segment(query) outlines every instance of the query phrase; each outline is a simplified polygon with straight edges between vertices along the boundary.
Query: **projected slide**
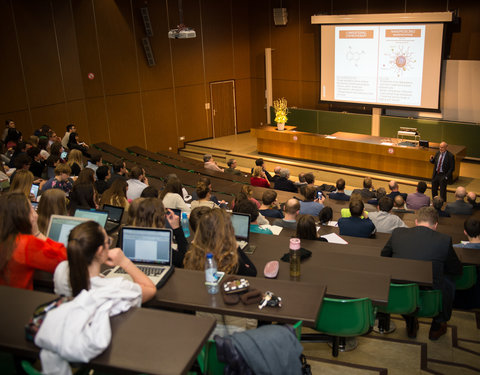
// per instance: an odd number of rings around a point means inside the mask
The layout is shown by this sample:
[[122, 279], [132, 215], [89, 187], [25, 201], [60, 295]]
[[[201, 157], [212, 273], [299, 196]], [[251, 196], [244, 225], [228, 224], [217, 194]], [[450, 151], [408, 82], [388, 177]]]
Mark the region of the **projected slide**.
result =
[[421, 104], [423, 59], [425, 39], [425, 25], [399, 25], [369, 26], [363, 25], [361, 26], [335, 27], [335, 81], [334, 99], [342, 101], [360, 101], [364, 102], [397, 104], [418, 106]]

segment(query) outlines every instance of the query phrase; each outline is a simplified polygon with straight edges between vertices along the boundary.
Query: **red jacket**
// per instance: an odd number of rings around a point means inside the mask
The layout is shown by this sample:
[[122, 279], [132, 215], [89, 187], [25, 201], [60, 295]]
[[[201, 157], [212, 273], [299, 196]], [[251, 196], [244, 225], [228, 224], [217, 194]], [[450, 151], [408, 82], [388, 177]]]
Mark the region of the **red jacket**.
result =
[[8, 285], [14, 287], [33, 290], [33, 277], [35, 269], [42, 270], [51, 273], [53, 273], [57, 265], [62, 261], [67, 259], [66, 250], [65, 246], [61, 243], [56, 242], [49, 239], [45, 241], [38, 238], [32, 235], [19, 234], [16, 239], [16, 245], [11, 258], [4, 269], [0, 274], [0, 285]]
[[251, 185], [254, 186], [270, 188], [270, 184], [269, 184], [268, 180], [265, 179], [260, 177], [251, 177]]

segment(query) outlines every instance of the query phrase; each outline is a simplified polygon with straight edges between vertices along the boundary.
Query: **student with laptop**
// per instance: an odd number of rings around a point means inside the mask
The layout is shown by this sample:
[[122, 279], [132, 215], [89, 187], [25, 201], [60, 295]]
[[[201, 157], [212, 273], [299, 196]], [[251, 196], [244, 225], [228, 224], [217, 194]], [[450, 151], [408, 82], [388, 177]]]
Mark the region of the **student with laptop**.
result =
[[[77, 226], [70, 232], [67, 249], [68, 261], [62, 262], [55, 271], [54, 277], [55, 293], [68, 296], [76, 296], [84, 289], [98, 288], [115, 285], [116, 289], [120, 289], [126, 293], [141, 291], [141, 300], [134, 300], [132, 306], [137, 306], [153, 298], [156, 292], [156, 288], [152, 281], [126, 256], [120, 248], [110, 249], [111, 239], [97, 222], [87, 221]], [[103, 264], [113, 267], [119, 266], [132, 278], [133, 282], [122, 277], [108, 278], [102, 277], [100, 270]]]
[[60, 262], [66, 259], [66, 250], [63, 244], [48, 239], [39, 231], [37, 223], [37, 214], [24, 194], [20, 192], [10, 192], [0, 196], [0, 285], [7, 285], [18, 288], [33, 289], [33, 276], [35, 270], [41, 270], [52, 273]]
[[64, 191], [59, 189], [49, 189], [42, 194], [41, 199], [38, 205], [37, 211], [38, 217], [38, 225], [39, 231], [46, 236], [51, 215], [67, 215], [66, 200], [66, 195]]
[[261, 228], [257, 220], [259, 217], [259, 211], [256, 205], [251, 201], [247, 199], [242, 200], [237, 202], [234, 208], [233, 207], [233, 212], [248, 214], [250, 215], [250, 232], [256, 233], [269, 234], [273, 234], [271, 230], [267, 228]]

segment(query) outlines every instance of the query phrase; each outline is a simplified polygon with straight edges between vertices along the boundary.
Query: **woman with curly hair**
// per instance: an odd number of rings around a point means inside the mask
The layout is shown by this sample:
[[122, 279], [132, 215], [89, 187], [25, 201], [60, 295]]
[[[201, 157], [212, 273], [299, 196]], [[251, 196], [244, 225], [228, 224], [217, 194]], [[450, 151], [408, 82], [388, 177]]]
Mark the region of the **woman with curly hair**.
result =
[[211, 191], [210, 187], [200, 180], [197, 184], [196, 188], [196, 192], [198, 199], [191, 202], [191, 208], [192, 210], [196, 208], [201, 206], [205, 206], [211, 208], [216, 208], [220, 207], [212, 201], [211, 200]]

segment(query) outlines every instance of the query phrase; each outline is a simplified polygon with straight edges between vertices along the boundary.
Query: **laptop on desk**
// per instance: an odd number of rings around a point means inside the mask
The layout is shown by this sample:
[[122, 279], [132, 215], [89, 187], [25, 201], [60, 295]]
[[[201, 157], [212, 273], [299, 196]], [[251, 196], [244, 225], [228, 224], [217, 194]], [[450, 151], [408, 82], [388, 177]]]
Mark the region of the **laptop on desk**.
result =
[[105, 228], [107, 232], [114, 230], [120, 226], [124, 211], [124, 208], [106, 204], [104, 204], [102, 208], [104, 211], [108, 212], [107, 222], [106, 223]]
[[[120, 235], [121, 247], [125, 255], [129, 259], [150, 278], [157, 288], [161, 287], [167, 280], [174, 270], [172, 259], [172, 245], [171, 247], [173, 233], [171, 229], [131, 227], [121, 227]], [[105, 277], [123, 277], [127, 279], [132, 280], [130, 276], [121, 268], [117, 266], [108, 273]]]
[[102, 211], [93, 209], [89, 209], [77, 208], [75, 211], [74, 217], [86, 218], [89, 220], [95, 221], [103, 227], [105, 227], [107, 220], [108, 216], [108, 212], [106, 211]]
[[252, 254], [255, 250], [256, 246], [249, 244], [250, 224], [250, 215], [241, 213], [231, 213], [231, 220], [234, 230], [238, 246], [247, 254]]
[[68, 244], [68, 237], [72, 229], [78, 225], [85, 222], [90, 220], [86, 218], [73, 217], [69, 216], [57, 215], [52, 215], [50, 219], [48, 228], [47, 233], [47, 237], [54, 241], [63, 243], [66, 247]]

